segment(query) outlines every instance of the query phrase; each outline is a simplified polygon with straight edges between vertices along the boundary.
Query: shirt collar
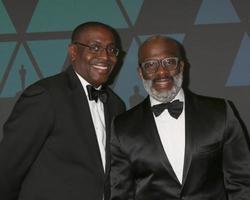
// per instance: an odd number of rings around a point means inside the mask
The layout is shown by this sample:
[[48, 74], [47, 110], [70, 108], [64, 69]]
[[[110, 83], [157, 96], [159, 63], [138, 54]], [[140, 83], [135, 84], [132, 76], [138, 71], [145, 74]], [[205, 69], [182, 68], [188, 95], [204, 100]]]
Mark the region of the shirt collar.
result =
[[[84, 90], [86, 95], [88, 96], [88, 94], [87, 87], [85, 86], [90, 85], [91, 85], [91, 84], [87, 82], [84, 78], [83, 79], [81, 75], [80, 75], [75, 71], [76, 74], [79, 79]], [[94, 89], [100, 90], [102, 86], [100, 85], [100, 86], [96, 88]]]

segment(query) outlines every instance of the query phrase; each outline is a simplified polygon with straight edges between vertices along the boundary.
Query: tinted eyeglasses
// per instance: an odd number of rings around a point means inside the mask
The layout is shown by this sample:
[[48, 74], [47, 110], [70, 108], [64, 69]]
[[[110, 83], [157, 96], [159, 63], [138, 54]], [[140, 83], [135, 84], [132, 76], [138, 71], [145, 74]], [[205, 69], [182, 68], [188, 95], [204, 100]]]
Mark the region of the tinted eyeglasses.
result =
[[140, 66], [146, 73], [151, 74], [156, 73], [160, 65], [161, 65], [166, 69], [170, 71], [176, 70], [178, 66], [179, 60], [179, 58], [177, 57], [169, 57], [159, 60], [155, 59], [149, 60], [146, 61], [141, 63]]
[[119, 49], [112, 45], [111, 45], [104, 47], [101, 46], [97, 44], [94, 44], [90, 45], [84, 44], [80, 42], [76, 42], [78, 41], [72, 43], [78, 45], [79, 45], [83, 47], [87, 47], [91, 53], [95, 53], [96, 54], [102, 52], [104, 50], [106, 51], [109, 56], [118, 56], [119, 54]]

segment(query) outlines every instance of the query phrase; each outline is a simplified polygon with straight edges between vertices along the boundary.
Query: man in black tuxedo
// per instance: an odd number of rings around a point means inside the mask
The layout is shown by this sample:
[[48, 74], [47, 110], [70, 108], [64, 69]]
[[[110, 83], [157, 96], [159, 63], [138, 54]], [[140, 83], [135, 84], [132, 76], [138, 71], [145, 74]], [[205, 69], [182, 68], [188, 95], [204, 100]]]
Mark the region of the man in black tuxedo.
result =
[[183, 89], [182, 84], [184, 68], [181, 46], [173, 39], [161, 36], [153, 36], [144, 42], [139, 49], [139, 74], [149, 95], [143, 102], [125, 113], [120, 115], [114, 120], [111, 135], [111, 200], [195, 200], [250, 200], [250, 154], [246, 138], [238, 121], [226, 100], [201, 96], [192, 93]]
[[71, 62], [71, 66], [65, 71], [57, 75], [39, 81], [26, 89], [16, 104], [12, 113], [3, 128], [4, 137], [0, 145], [0, 200], [103, 200], [108, 198], [109, 184], [109, 173], [110, 159], [109, 140], [110, 126], [112, 118], [125, 110], [125, 105], [105, 84], [117, 61], [118, 50], [115, 31], [110, 27], [104, 24], [96, 22], [88, 22], [78, 26], [72, 33], [72, 41], [68, 48]]

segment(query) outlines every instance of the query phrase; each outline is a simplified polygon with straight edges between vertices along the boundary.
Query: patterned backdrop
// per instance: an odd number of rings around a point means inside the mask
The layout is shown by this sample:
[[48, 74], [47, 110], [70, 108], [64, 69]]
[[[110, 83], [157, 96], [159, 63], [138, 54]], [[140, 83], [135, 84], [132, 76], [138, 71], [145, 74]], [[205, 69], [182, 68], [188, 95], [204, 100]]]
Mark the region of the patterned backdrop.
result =
[[[146, 95], [136, 71], [137, 63], [137, 53], [138, 45], [148, 37], [154, 34], [170, 35], [184, 45], [190, 65], [188, 69], [189, 81], [189, 88], [199, 94], [226, 98], [232, 100], [237, 108], [241, 117], [245, 123], [246, 129], [250, 130], [250, 36], [250, 0], [244, 0], [122, 0], [18, 0], [1, 0], [0, 5], [0, 126], [1, 128], [21, 92], [29, 85], [42, 78], [56, 74], [68, 66], [67, 47], [70, 41], [70, 33], [76, 25], [86, 21], [99, 21], [109, 24], [120, 33], [123, 49], [126, 53], [119, 73], [111, 86], [122, 98], [126, 103], [128, 108], [140, 102]], [[2, 136], [2, 128], [0, 129], [0, 140]]]

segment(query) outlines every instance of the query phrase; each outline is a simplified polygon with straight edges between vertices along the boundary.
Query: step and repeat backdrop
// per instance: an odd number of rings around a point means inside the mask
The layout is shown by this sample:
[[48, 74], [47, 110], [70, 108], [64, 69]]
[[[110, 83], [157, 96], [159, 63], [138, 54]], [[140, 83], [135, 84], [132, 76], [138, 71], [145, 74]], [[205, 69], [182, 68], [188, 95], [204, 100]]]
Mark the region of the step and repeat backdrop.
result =
[[122, 66], [111, 86], [121, 97], [126, 103], [128, 109], [140, 102], [146, 95], [136, 70], [137, 66], [137, 52], [139, 44], [151, 35], [158, 34], [166, 35], [175, 38], [184, 46], [189, 63], [188, 74], [188, 87], [191, 91], [204, 95], [226, 98], [232, 101], [238, 110], [239, 114], [245, 125], [245, 130], [250, 130], [250, 11], [250, 1], [246, 0], [125, 0], [107, 0], [103, 1], [97, 0], [21, 0], [1, 0], [0, 5], [0, 128], [0, 141], [2, 137], [2, 127], [20, 94], [26, 87], [42, 78], [56, 74], [68, 67], [67, 47], [70, 41], [71, 32], [78, 24], [88, 21], [99, 21], [114, 27], [120, 35], [123, 49], [125, 53]]

